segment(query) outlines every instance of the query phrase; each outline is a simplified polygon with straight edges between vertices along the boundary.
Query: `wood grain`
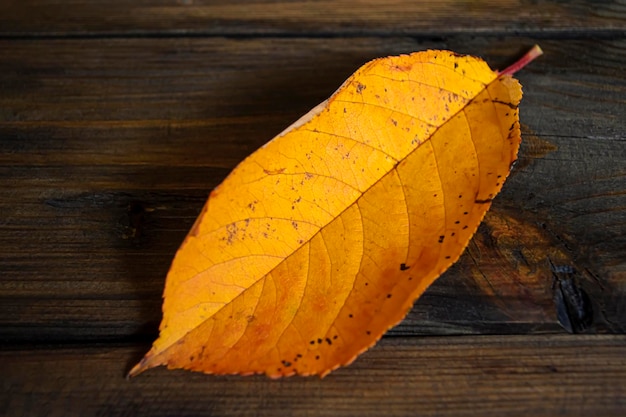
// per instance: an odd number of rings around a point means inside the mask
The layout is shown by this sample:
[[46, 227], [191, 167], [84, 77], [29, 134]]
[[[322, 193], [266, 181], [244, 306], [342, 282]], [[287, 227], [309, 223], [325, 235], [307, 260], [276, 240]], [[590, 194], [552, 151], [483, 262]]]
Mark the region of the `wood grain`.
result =
[[[2, 276], [0, 280], [0, 339], [9, 342], [62, 342], [152, 339], [160, 317], [160, 296], [170, 259], [197, 215], [209, 191], [218, 184], [235, 164], [329, 94], [360, 64], [374, 57], [439, 46], [467, 53], [483, 53], [494, 67], [505, 67], [525, 40], [459, 40], [442, 45], [400, 38], [390, 42], [366, 38], [337, 40], [288, 39], [258, 40], [177, 39], [0, 41], [0, 67], [3, 73], [0, 130], [0, 210], [5, 216], [0, 238]], [[519, 75], [526, 90], [521, 112], [525, 138], [519, 166], [463, 259], [425, 294], [406, 321], [391, 334], [435, 334], [559, 332], [549, 256], [578, 270], [576, 280], [596, 305], [593, 331], [623, 332], [626, 324], [624, 257], [626, 250], [626, 150], [624, 146], [626, 81], [621, 70], [626, 54], [622, 41], [546, 41], [542, 45], [547, 54]], [[519, 263], [526, 264], [527, 272], [522, 277]]]
[[[621, 416], [626, 413], [626, 95], [626, 8], [623, 1], [507, 0], [503, 1], [243, 0], [25, 0], [0, 3], [0, 416], [276, 415]], [[263, 377], [215, 377], [162, 369], [152, 370], [129, 382], [122, 378], [156, 336], [165, 274], [175, 251], [198, 214], [208, 194], [238, 162], [331, 93], [360, 65], [373, 58], [431, 48], [483, 56], [494, 68], [505, 68], [536, 42], [546, 54], [517, 75], [525, 89], [521, 109], [523, 144], [517, 166], [461, 260], [439, 279], [416, 304], [407, 318], [353, 364], [323, 379], [299, 378], [271, 381]], [[585, 335], [562, 335], [567, 330]]]
[[128, 363], [142, 353], [137, 347], [89, 347], [0, 351], [0, 362], [3, 372], [0, 408], [7, 417], [40, 415], [55, 416], [67, 415], [96, 416], [108, 415], [133, 416], [210, 415], [233, 416], [273, 416], [277, 413], [294, 416], [371, 416], [383, 414], [389, 416], [553, 416], [557, 415], [588, 416], [622, 416], [626, 401], [626, 336], [485, 336], [473, 337], [394, 338], [384, 340], [349, 367], [338, 370], [324, 379], [295, 377], [273, 381], [262, 376], [246, 377], [216, 377], [182, 371], [152, 370], [129, 381], [124, 379]]
[[102, 1], [66, 0], [60, 3], [53, 0], [23, 0], [0, 3], [0, 36], [164, 36], [242, 36], [360, 36], [365, 33], [375, 36], [396, 36], [400, 35], [438, 37], [457, 34], [488, 35], [538, 35], [542, 37], [575, 37], [581, 34], [599, 37], [624, 36], [626, 24], [626, 8], [620, 0], [596, 2], [590, 1], [549, 1], [517, 0], [460, 1], [452, 0], [434, 1], [316, 0], [268, 0], [264, 1], [228, 0], [124, 0]]

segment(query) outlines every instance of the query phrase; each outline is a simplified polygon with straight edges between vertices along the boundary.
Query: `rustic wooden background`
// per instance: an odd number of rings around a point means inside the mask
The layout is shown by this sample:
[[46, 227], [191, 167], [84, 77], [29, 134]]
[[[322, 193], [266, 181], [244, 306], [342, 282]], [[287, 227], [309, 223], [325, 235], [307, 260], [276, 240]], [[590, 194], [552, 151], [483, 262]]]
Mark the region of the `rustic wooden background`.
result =
[[[626, 71], [626, 3], [619, 1], [458, 0], [425, 1], [57, 0], [0, 0], [0, 416], [102, 416], [281, 415], [594, 416], [626, 416]], [[157, 334], [164, 277], [173, 255], [210, 192], [238, 162], [332, 92], [360, 65], [375, 57], [439, 47], [484, 57], [494, 68], [504, 68], [536, 42], [546, 54], [517, 75], [525, 89], [521, 109], [524, 142], [516, 169], [460, 262], [440, 278], [417, 303], [407, 319], [350, 366], [324, 378], [217, 377], [155, 368], [128, 382], [123, 376], [148, 348]]]

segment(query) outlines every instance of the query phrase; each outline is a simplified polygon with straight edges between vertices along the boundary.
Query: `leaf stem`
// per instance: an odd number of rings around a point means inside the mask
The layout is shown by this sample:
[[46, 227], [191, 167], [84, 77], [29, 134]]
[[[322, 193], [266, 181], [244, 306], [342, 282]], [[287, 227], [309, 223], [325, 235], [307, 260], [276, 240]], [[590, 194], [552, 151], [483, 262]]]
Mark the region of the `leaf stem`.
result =
[[499, 73], [502, 75], [512, 75], [519, 71], [532, 61], [543, 54], [542, 49], [536, 44], [522, 57], [517, 61]]

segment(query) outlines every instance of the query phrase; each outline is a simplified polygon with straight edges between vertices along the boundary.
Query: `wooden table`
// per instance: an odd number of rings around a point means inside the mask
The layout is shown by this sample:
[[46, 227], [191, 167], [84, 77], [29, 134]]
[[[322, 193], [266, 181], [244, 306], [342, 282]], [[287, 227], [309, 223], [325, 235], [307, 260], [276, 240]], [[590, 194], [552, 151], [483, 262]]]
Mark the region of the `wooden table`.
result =
[[[0, 218], [0, 416], [101, 416], [282, 415], [603, 416], [626, 414], [626, 8], [623, 1], [339, 1], [123, 0], [100, 1], [7, 0], [0, 2]], [[518, 165], [461, 260], [427, 291], [404, 321], [352, 365], [323, 379], [297, 377], [273, 381], [263, 377], [220, 377], [157, 368], [127, 382], [123, 375], [146, 351], [157, 334], [164, 277], [175, 252], [212, 189], [242, 159], [335, 90], [361, 64], [376, 57], [434, 48], [483, 56], [493, 68], [503, 68], [537, 42], [546, 54], [517, 75], [525, 88], [521, 111], [523, 142]], [[555, 273], [562, 266], [575, 271]]]

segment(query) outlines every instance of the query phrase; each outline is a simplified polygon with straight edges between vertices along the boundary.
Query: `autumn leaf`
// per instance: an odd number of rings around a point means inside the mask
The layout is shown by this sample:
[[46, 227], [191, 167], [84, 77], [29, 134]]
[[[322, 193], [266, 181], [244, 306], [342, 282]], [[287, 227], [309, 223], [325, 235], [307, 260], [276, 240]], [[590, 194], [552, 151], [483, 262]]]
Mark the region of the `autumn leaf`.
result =
[[166, 280], [160, 335], [142, 361], [130, 371], [131, 376], [158, 365], [215, 374], [322, 375], [350, 363], [404, 317], [423, 291], [461, 255], [515, 162], [520, 140], [518, 110], [522, 86], [510, 75], [542, 52], [537, 46], [524, 58], [504, 72], [493, 71], [479, 58], [435, 50], [378, 59], [365, 64], [329, 98], [238, 165], [222, 183], [212, 191], [206, 205], [176, 255]]

